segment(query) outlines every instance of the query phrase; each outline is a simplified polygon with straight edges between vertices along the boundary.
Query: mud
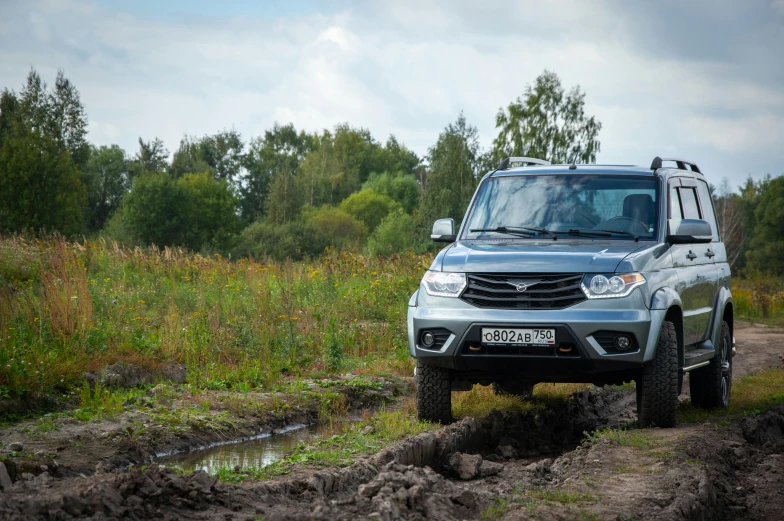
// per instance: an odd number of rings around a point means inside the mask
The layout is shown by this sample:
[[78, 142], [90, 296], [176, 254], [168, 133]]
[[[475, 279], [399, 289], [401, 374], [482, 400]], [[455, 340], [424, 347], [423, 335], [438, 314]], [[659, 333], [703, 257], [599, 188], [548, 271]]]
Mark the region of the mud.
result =
[[[196, 395], [186, 387], [160, 384], [148, 391], [146, 395], [132, 398], [121, 413], [113, 417], [85, 422], [69, 416], [60, 416], [47, 422], [47, 418], [22, 422], [0, 429], [0, 460], [10, 461], [23, 473], [40, 474], [42, 466], [46, 466], [51, 476], [62, 478], [92, 474], [98, 470], [115, 470], [151, 463], [157, 455], [181, 453], [222, 442], [247, 439], [291, 426], [316, 423], [324, 406], [320, 397], [329, 392], [338, 397], [343, 413], [371, 408], [394, 401], [411, 392], [408, 381], [380, 379], [374, 387], [351, 385], [350, 378], [332, 379], [327, 387], [310, 382], [308, 396], [279, 393], [258, 393], [202, 392]], [[11, 450], [16, 443], [21, 449]], [[109, 370], [103, 374], [117, 374]]]
[[[438, 430], [422, 433], [344, 468], [301, 469], [286, 478], [233, 485], [218, 483], [201, 471], [186, 476], [154, 465], [147, 468], [59, 480], [56, 468], [41, 469], [36, 477], [23, 469], [16, 460], [5, 460], [12, 485], [0, 497], [0, 519], [263, 519], [267, 520], [302, 519], [338, 520], [347, 519], [489, 519], [528, 520], [606, 519], [619, 520], [760, 520], [784, 518], [784, 499], [779, 482], [784, 475], [784, 404], [755, 416], [668, 429], [640, 429], [641, 442], [624, 444], [600, 437], [586, 441], [583, 433], [606, 427], [624, 426], [635, 420], [633, 390], [606, 388], [579, 392], [560, 405], [539, 412], [494, 412], [480, 422], [470, 417]], [[738, 353], [734, 377], [778, 364], [784, 332], [748, 327], [737, 329]]]

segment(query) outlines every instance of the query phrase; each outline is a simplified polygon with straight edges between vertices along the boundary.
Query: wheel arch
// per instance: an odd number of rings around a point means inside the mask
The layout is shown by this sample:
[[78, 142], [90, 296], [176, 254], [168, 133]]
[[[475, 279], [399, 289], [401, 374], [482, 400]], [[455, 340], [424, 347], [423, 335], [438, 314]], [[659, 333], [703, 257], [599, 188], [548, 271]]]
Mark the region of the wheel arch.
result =
[[685, 352], [685, 339], [683, 313], [682, 308], [678, 305], [672, 305], [667, 311], [663, 320], [673, 323], [676, 331], [677, 344], [678, 348], [678, 358], [680, 367], [683, 367]]

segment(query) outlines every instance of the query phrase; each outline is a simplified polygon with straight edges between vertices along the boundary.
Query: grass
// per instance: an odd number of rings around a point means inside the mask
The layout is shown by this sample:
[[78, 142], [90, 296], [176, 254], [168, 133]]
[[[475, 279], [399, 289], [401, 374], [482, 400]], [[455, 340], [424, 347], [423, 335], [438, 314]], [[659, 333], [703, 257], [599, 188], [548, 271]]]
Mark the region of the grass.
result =
[[732, 290], [736, 316], [750, 321], [776, 326], [784, 326], [784, 280], [772, 277], [753, 276], [747, 279], [733, 279]]
[[707, 410], [698, 408], [687, 402], [680, 405], [678, 411], [678, 422], [683, 423], [700, 423], [716, 418], [741, 415], [762, 413], [771, 407], [784, 402], [784, 369], [776, 368], [769, 368], [753, 374], [744, 376], [734, 382], [732, 386], [730, 405], [728, 409], [717, 409]]
[[493, 410], [504, 410], [525, 412], [545, 409], [557, 403], [562, 402], [575, 392], [588, 388], [591, 385], [583, 384], [539, 384], [534, 387], [533, 397], [529, 399], [514, 396], [494, 394], [491, 386], [475, 385], [471, 391], [452, 393], [452, 404], [453, 416], [458, 419], [470, 416], [477, 418], [485, 417]]
[[282, 459], [263, 467], [247, 468], [237, 473], [231, 468], [218, 468], [216, 474], [222, 481], [239, 482], [247, 479], [262, 480], [289, 473], [296, 465], [335, 466], [348, 466], [356, 460], [357, 456], [374, 454], [385, 447], [404, 438], [418, 434], [434, 428], [434, 424], [415, 420], [413, 400], [405, 400], [398, 409], [387, 409], [383, 408], [374, 415], [357, 422], [335, 425], [336, 433], [319, 439], [308, 444], [302, 443]]
[[593, 442], [604, 442], [615, 445], [626, 447], [630, 447], [642, 450], [651, 450], [656, 449], [662, 446], [662, 438], [649, 431], [631, 429], [615, 428], [608, 428], [589, 433], [585, 433], [586, 440]]
[[511, 509], [520, 506], [526, 508], [528, 516], [536, 519], [535, 512], [540, 506], [549, 503], [557, 503], [571, 507], [576, 506], [575, 519], [593, 520], [598, 518], [596, 514], [590, 513], [583, 509], [584, 505], [600, 502], [602, 498], [598, 495], [576, 492], [561, 488], [557, 489], [531, 488], [527, 490], [517, 485], [509, 494], [494, 499], [492, 503], [481, 512], [480, 518], [484, 521], [498, 520], [503, 519]]
[[286, 263], [195, 255], [172, 249], [125, 249], [100, 241], [71, 242], [0, 236], [0, 398], [23, 398], [42, 393], [65, 395], [81, 389], [83, 371], [94, 371], [119, 360], [154, 369], [172, 361], [186, 365], [188, 383], [200, 389], [245, 391], [270, 387], [286, 376], [322, 376], [336, 372], [412, 375], [414, 365], [408, 356], [405, 317], [408, 299], [416, 288], [430, 258], [407, 253], [386, 258], [330, 252], [316, 262]]

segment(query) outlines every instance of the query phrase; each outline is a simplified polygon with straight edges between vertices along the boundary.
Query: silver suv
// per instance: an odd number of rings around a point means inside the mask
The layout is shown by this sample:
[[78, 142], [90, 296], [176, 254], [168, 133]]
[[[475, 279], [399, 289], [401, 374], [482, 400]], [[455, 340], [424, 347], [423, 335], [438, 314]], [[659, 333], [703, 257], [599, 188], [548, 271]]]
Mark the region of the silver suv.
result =
[[451, 421], [451, 391], [470, 390], [473, 384], [493, 385], [494, 392], [527, 396], [537, 382], [584, 382], [602, 385], [636, 381], [639, 425], [674, 426], [684, 373], [689, 372], [691, 401], [699, 407], [728, 407], [734, 347], [730, 270], [718, 228], [708, 184], [696, 164], [684, 160], [655, 158], [650, 167], [587, 165], [553, 165], [533, 158], [508, 158], [481, 180], [457, 234], [452, 219], [441, 219], [433, 225], [432, 240], [451, 243], [439, 253], [408, 303], [408, 340], [411, 355], [416, 358], [417, 408], [420, 419], [446, 423]]

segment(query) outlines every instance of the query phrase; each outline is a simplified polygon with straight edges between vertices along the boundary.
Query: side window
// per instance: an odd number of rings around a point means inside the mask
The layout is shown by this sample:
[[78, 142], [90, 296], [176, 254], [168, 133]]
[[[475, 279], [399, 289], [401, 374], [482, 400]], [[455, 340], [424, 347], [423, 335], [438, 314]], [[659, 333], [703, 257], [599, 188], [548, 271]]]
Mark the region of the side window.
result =
[[714, 210], [713, 203], [707, 184], [703, 181], [698, 181], [697, 191], [698, 193], [700, 205], [704, 219], [711, 225], [714, 241], [719, 241], [719, 231]]
[[702, 217], [700, 213], [694, 188], [690, 187], [681, 187], [679, 190], [681, 203], [683, 214], [683, 218], [688, 219], [701, 219]]
[[670, 189], [669, 203], [670, 205], [670, 212], [669, 217], [671, 221], [671, 233], [674, 233], [683, 217], [678, 191], [677, 187], [673, 186]]

